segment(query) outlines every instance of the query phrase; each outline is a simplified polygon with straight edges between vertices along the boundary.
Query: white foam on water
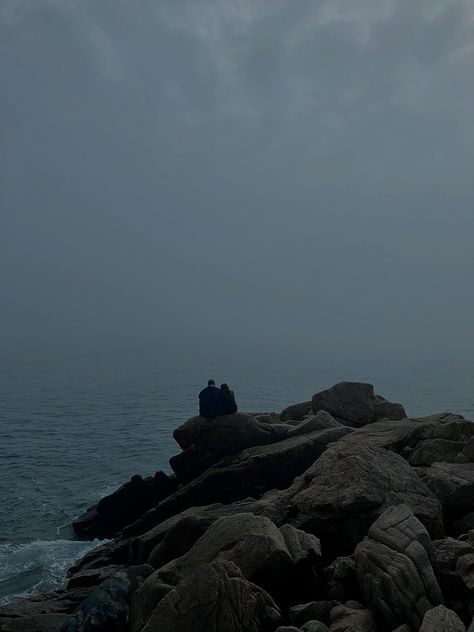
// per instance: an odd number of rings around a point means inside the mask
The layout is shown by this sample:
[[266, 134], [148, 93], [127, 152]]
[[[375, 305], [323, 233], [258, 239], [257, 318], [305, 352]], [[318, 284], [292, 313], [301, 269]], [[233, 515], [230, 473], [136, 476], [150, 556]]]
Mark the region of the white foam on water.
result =
[[90, 542], [67, 540], [54, 540], [52, 541], [35, 541], [25, 544], [0, 544], [0, 604], [5, 604], [13, 598], [21, 596], [30, 596], [59, 587], [65, 580], [67, 571], [76, 561], [104, 542], [97, 540]]

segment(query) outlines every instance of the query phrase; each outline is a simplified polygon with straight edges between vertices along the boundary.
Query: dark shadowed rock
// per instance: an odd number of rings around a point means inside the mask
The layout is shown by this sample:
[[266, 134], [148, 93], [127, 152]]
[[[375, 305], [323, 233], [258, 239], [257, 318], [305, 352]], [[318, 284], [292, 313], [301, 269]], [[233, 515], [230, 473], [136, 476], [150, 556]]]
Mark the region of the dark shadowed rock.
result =
[[467, 533], [472, 530], [474, 530], [474, 512], [471, 512], [458, 519], [453, 521], [451, 525], [451, 532], [453, 536], [457, 537]]
[[442, 605], [439, 606], [427, 611], [424, 617], [420, 632], [465, 632], [465, 626], [456, 614], [456, 613]]
[[197, 477], [208, 468], [227, 456], [234, 455], [249, 447], [273, 443], [285, 437], [288, 427], [277, 424], [262, 423], [252, 416], [238, 413], [209, 419], [198, 416], [190, 419], [174, 431], [173, 436], [184, 452], [170, 458], [170, 465], [182, 481], [189, 481]]
[[435, 537], [440, 537], [443, 533], [440, 504], [404, 459], [396, 454], [368, 445], [346, 444], [342, 442], [328, 448], [316, 462], [285, 492], [281, 492], [281, 497], [274, 500], [274, 507], [280, 504], [291, 507], [286, 520], [305, 531], [317, 534], [323, 540], [323, 554], [343, 555], [352, 552], [354, 547], [366, 534], [372, 522], [390, 506], [395, 504], [406, 503]]
[[276, 630], [275, 632], [301, 632], [300, 628], [297, 628], [293, 626], [279, 626]]
[[75, 532], [79, 538], [92, 540], [96, 538], [103, 539], [112, 537], [127, 525], [132, 523], [149, 509], [177, 490], [177, 480], [173, 477], [168, 477], [164, 472], [158, 472], [153, 476], [143, 478], [139, 475], [133, 476], [131, 480], [124, 484], [111, 494], [101, 499], [97, 504], [90, 508], [72, 524]]
[[335, 441], [350, 430], [340, 427], [285, 439], [277, 443], [247, 449], [232, 457], [225, 458], [161, 503], [142, 518], [141, 525], [136, 525], [125, 533], [133, 532], [134, 528], [144, 531], [178, 513], [193, 506], [200, 506], [219, 502], [228, 503], [239, 501], [251, 496], [257, 499], [268, 490], [287, 488], [297, 476], [303, 473], [324, 451], [328, 444]]
[[346, 557], [338, 557], [327, 567], [323, 569], [322, 576], [322, 583], [327, 598], [341, 602], [345, 602], [351, 599], [357, 599], [359, 595], [359, 589], [357, 581], [355, 562], [352, 556]]
[[462, 455], [462, 459], [459, 460], [462, 462], [474, 462], [474, 437], [471, 437], [465, 444], [463, 448]]
[[426, 611], [442, 603], [443, 598], [433, 570], [435, 556], [428, 533], [422, 524], [405, 505], [389, 507], [372, 526], [369, 531], [369, 538], [360, 543], [355, 550], [357, 576], [361, 592], [365, 600], [389, 629], [393, 629], [402, 624], [407, 623], [417, 630], [420, 626]]
[[455, 571], [457, 560], [464, 555], [474, 553], [474, 547], [468, 542], [466, 542], [449, 537], [442, 539], [433, 541], [432, 544], [435, 554], [438, 571]]
[[[269, 632], [275, 629], [281, 617], [277, 606], [265, 591], [245, 579], [236, 565], [227, 561], [216, 561], [202, 566], [193, 574], [184, 580], [164, 597], [153, 612], [147, 624], [142, 628], [142, 632]], [[131, 632], [140, 632], [140, 628], [134, 626]]]
[[240, 569], [244, 577], [262, 587], [280, 602], [287, 603], [299, 595], [314, 594], [317, 589], [317, 580], [316, 567], [321, 554], [319, 541], [313, 536], [299, 531], [288, 525], [278, 529], [268, 518], [246, 514], [238, 514], [217, 520], [185, 555], [160, 568], [144, 582], [136, 596], [137, 608], [146, 616], [147, 604], [155, 605], [159, 601], [152, 596], [157, 593], [162, 594], [164, 585], [176, 585], [203, 565], [217, 559], [223, 559], [234, 562]]
[[128, 627], [130, 602], [133, 594], [140, 585], [153, 571], [152, 567], [143, 565], [138, 567], [130, 567], [124, 572], [119, 573], [103, 582], [99, 587], [92, 591], [89, 595], [80, 605], [71, 617], [66, 620], [61, 628], [61, 632], [111, 632], [125, 632]]
[[375, 622], [372, 613], [359, 604], [352, 602], [348, 602], [344, 605], [336, 606], [331, 612], [331, 621], [330, 632], [376, 632]]
[[[433, 544], [437, 565], [437, 578], [446, 600], [453, 604], [457, 604], [461, 601], [469, 601], [470, 590], [468, 586], [472, 577], [470, 565], [466, 563], [474, 552], [474, 548], [470, 543], [450, 538], [445, 538], [441, 540], [435, 540]], [[457, 563], [465, 556], [464, 565], [461, 563], [458, 571]]]
[[[270, 511], [273, 507], [273, 496], [279, 496], [280, 492], [276, 491], [267, 493], [262, 499], [256, 500], [250, 498], [229, 504], [217, 503], [201, 507], [192, 507], [169, 518], [159, 523], [154, 527], [129, 540], [129, 559], [135, 563], [140, 563], [148, 560], [151, 553], [155, 547], [159, 546], [163, 539], [170, 530], [175, 528], [181, 521], [191, 517], [195, 518], [200, 522], [206, 523], [205, 529], [220, 518], [241, 513], [252, 513], [256, 515], [268, 515], [275, 523], [282, 524], [287, 520], [283, 519], [275, 521]], [[186, 552], [202, 534], [201, 532], [196, 538], [190, 533], [190, 545], [184, 544]]]
[[186, 516], [167, 531], [163, 539], [153, 550], [148, 561], [154, 568], [158, 568], [179, 557], [185, 554], [193, 545], [206, 531], [214, 521], [206, 517], [191, 515]]
[[129, 545], [128, 541], [117, 537], [116, 539], [96, 547], [75, 563], [68, 571], [68, 577], [74, 577], [78, 575], [88, 574], [90, 571], [100, 573], [104, 568], [115, 566], [124, 566], [129, 565]]
[[456, 517], [461, 517], [471, 512], [474, 512], [474, 463], [435, 463], [430, 467], [417, 469], [418, 474], [438, 499], [446, 512], [450, 515]]
[[312, 413], [312, 401], [307, 401], [297, 404], [291, 405], [284, 409], [280, 414], [280, 418], [281, 422], [302, 421], [306, 417]]
[[362, 426], [385, 418], [395, 420], [405, 418], [406, 414], [402, 405], [390, 402], [375, 394], [372, 384], [353, 382], [341, 382], [328, 389], [315, 394], [312, 399], [312, 409], [315, 414], [321, 410], [327, 411], [338, 420], [349, 425]]
[[456, 565], [456, 573], [463, 581], [467, 588], [471, 591], [474, 589], [474, 553], [468, 553], [458, 558]]
[[64, 623], [75, 609], [90, 593], [92, 589], [88, 587], [77, 587], [71, 590], [60, 590], [32, 597], [15, 599], [0, 608], [0, 632], [58, 632]]
[[329, 625], [330, 623], [330, 614], [333, 608], [341, 604], [337, 601], [313, 601], [307, 603], [299, 604], [294, 606], [289, 609], [288, 614], [290, 623], [298, 627], [302, 626], [309, 621], [313, 620], [317, 620]]

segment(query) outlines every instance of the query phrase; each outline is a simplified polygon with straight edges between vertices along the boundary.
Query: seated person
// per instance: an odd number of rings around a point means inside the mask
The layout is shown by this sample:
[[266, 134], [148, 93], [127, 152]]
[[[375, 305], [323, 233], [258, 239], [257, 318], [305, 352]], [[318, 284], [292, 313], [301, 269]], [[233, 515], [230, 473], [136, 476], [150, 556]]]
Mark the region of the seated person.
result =
[[211, 379], [208, 382], [208, 386], [201, 391], [199, 395], [199, 414], [204, 417], [215, 417], [224, 414], [221, 398], [221, 390], [215, 386], [215, 381]]
[[234, 393], [225, 382], [220, 386], [220, 395], [222, 404], [223, 414], [233, 414], [237, 412], [238, 408], [236, 402]]

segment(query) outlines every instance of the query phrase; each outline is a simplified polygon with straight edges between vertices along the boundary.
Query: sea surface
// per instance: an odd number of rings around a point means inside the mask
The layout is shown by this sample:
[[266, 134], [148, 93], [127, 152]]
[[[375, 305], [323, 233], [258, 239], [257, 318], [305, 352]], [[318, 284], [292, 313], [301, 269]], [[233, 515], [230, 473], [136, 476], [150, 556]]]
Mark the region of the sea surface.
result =
[[289, 404], [309, 399], [313, 393], [342, 380], [370, 381], [381, 395], [404, 404], [409, 415], [424, 415], [451, 409], [474, 420], [474, 364], [461, 367], [451, 363], [434, 363], [428, 366], [411, 366], [403, 362], [366, 363], [365, 368], [357, 359], [334, 362], [286, 352], [253, 355], [247, 352], [206, 356], [162, 352], [157, 344], [101, 345], [58, 349], [10, 344], [1, 351], [0, 362], [0, 602], [22, 594], [32, 594], [60, 585], [69, 566], [99, 542], [76, 542], [69, 524], [72, 520], [101, 497], [112, 491], [135, 473], [147, 475], [161, 469], [169, 472], [168, 459], [179, 450], [172, 437], [172, 430], [196, 413], [197, 395], [209, 377], [228, 382], [235, 391], [240, 409], [246, 411], [279, 411]]

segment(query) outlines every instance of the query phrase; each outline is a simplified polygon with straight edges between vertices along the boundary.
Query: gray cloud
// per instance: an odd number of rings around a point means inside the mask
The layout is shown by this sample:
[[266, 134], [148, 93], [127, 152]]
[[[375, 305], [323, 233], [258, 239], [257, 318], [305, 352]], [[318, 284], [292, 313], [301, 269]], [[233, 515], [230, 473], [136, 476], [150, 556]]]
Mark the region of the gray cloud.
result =
[[214, 335], [237, 347], [244, 341], [264, 340], [328, 351], [341, 347], [354, 354], [364, 350], [413, 356], [422, 353], [469, 356], [474, 351], [471, 331], [474, 215], [472, 209], [474, 10], [470, 1], [350, 1], [346, 0], [257, 3], [246, 0], [225, 3], [105, 0], [65, 2], [9, 1], [0, 10], [0, 202], [2, 209], [2, 329], [6, 336], [141, 334], [178, 340]]

